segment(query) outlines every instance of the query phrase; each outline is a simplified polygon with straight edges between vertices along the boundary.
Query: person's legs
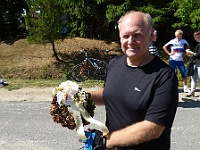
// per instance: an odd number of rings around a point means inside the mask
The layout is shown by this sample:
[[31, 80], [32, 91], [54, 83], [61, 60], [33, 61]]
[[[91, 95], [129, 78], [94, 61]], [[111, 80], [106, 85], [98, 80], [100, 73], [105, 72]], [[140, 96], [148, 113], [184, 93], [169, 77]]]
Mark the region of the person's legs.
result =
[[[197, 71], [196, 74], [196, 79], [198, 79], [199, 84], [200, 82], [200, 64], [196, 66], [195, 71]], [[198, 97], [197, 101], [200, 101], [200, 95], [199, 98]]]
[[[186, 96], [188, 97], [195, 96], [196, 85], [196, 81], [198, 77], [198, 72], [200, 69], [199, 67], [199, 70], [198, 69], [198, 67], [197, 69], [194, 65], [195, 68], [193, 77], [192, 75], [191, 78], [191, 92]], [[199, 74], [200, 76], [200, 72], [199, 72]], [[200, 79], [199, 80], [200, 82]]]
[[187, 82], [186, 71], [183, 61], [177, 61], [176, 64], [177, 62], [177, 66], [179, 69], [182, 77], [182, 81], [184, 89], [183, 88], [184, 92], [190, 92], [189, 87], [188, 89]]
[[172, 67], [172, 68], [176, 73], [176, 61], [172, 60], [170, 60], [169, 63], [170, 67]]
[[[196, 68], [195, 66], [194, 74], [195, 75], [191, 76], [191, 91], [195, 91], [196, 89], [196, 83], [197, 77], [199, 81], [200, 81], [199, 77], [198, 77], [200, 74], [199, 70], [200, 72], [200, 68]], [[198, 74], [199, 71], [199, 75]]]

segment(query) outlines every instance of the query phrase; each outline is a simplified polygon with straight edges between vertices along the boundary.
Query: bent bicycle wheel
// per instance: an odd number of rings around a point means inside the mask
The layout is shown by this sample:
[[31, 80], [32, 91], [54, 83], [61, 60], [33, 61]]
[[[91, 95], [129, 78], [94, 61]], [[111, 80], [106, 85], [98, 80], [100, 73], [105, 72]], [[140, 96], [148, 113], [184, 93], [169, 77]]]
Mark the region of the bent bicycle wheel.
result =
[[81, 63], [79, 64], [77, 64], [71, 71], [71, 75], [72, 79], [73, 79], [78, 82], [81, 82], [87, 80], [89, 77], [89, 70], [87, 66], [85, 66]]

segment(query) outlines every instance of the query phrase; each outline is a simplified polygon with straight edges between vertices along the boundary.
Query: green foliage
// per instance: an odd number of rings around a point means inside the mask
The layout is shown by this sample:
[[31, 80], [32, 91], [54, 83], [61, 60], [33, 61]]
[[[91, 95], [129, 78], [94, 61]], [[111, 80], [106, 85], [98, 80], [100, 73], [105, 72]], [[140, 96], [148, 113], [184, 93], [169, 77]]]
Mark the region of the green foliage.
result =
[[140, 11], [143, 11], [148, 13], [151, 14], [152, 18], [153, 18], [154, 26], [154, 27], [158, 27], [159, 23], [162, 23], [163, 22], [165, 18], [163, 18], [163, 15], [167, 14], [166, 13], [166, 9], [161, 8], [161, 9], [156, 8], [154, 5], [149, 3], [150, 4], [148, 4], [145, 6], [140, 7]]
[[23, 8], [26, 8], [26, 5], [25, 0], [1, 0], [0, 3], [0, 39], [11, 38], [15, 38], [21, 36], [25, 30], [25, 29], [21, 27], [21, 23], [23, 22], [22, 18]]
[[37, 43], [41, 43], [44, 44], [49, 42], [53, 42], [57, 39], [61, 39], [65, 37], [59, 32], [64, 28], [66, 28], [67, 24], [65, 17], [66, 2], [63, 0], [37, 0], [33, 1], [31, 0], [27, 0], [27, 5], [28, 3], [29, 10], [25, 18], [27, 27], [28, 27], [29, 32], [28, 37], [29, 41]]
[[67, 72], [64, 72], [63, 75], [64, 79], [69, 80], [71, 80], [71, 74], [68, 70]]
[[[67, 3], [67, 12], [69, 20], [68, 24], [69, 32], [70, 30], [70, 35], [74, 35], [84, 37], [92, 37], [94, 34], [92, 30], [95, 23], [97, 13], [95, 13], [96, 9], [96, 4], [94, 0], [90, 1], [73, 1], [73, 2], [69, 0], [70, 2]], [[92, 22], [91, 20], [92, 18]]]
[[174, 0], [172, 4], [171, 3], [171, 8], [174, 8], [175, 10], [174, 16], [180, 19], [179, 22], [173, 24], [173, 27], [176, 27], [187, 26], [192, 28], [195, 29], [199, 28], [200, 24], [200, 5], [199, 0]]
[[[0, 39], [7, 31], [16, 35], [16, 31], [20, 27], [24, 28], [23, 23], [18, 21], [18, 18], [21, 18], [20, 13], [22, 13], [23, 9], [27, 7], [26, 4], [28, 5], [27, 14], [25, 18], [26, 22], [26, 27], [28, 27], [28, 39], [33, 42], [38, 43], [43, 43], [52, 42], [57, 39], [63, 38], [67, 35], [61, 35], [60, 31], [65, 28], [68, 28], [68, 35], [74, 36], [78, 36], [86, 38], [97, 38], [105, 40], [115, 37], [115, 41], [117, 38], [116, 30], [115, 28], [117, 20], [128, 10], [139, 10], [144, 11], [150, 13], [153, 18], [154, 25], [157, 29], [167, 33], [171, 30], [171, 27], [175, 28], [186, 27], [195, 29], [199, 27], [200, 23], [200, 10], [199, 8], [200, 4], [198, 0], [160, 0], [156, 1], [150, 0], [143, 1], [139, 0], [130, 1], [130, 0], [64, 0], [20, 0], [16, 1], [10, 0], [2, 0], [0, 3]], [[65, 19], [63, 19], [64, 15], [67, 15]], [[40, 10], [39, 14], [35, 13]]]
[[130, 2], [129, 0], [125, 0], [125, 2], [120, 5], [108, 4], [107, 7], [106, 13], [106, 17], [108, 20], [108, 22], [112, 22], [115, 21], [121, 17], [119, 16], [122, 16], [126, 11], [130, 9]]

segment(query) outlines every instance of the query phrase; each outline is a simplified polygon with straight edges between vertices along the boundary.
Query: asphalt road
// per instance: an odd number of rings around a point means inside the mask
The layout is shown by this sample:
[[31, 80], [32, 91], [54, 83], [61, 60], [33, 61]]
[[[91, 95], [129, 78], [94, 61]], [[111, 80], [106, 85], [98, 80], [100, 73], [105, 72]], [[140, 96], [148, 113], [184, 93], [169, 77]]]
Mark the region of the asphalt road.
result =
[[[78, 141], [78, 137], [75, 130], [71, 130], [64, 128], [58, 124], [54, 123], [50, 116], [49, 111], [50, 102], [5, 102], [1, 101], [0, 104], [0, 150], [80, 150], [83, 144]], [[171, 150], [200, 150], [200, 102], [192, 102], [180, 102], [172, 130], [172, 141]], [[105, 116], [104, 107], [97, 107], [95, 112], [95, 116], [98, 121], [104, 122]], [[98, 129], [98, 127], [92, 125], [87, 127], [93, 127]]]

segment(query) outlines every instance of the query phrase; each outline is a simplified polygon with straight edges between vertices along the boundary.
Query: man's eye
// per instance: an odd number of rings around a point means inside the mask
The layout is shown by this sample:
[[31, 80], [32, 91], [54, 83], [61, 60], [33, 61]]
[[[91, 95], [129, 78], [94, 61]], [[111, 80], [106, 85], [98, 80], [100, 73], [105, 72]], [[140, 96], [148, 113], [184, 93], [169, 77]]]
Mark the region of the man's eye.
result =
[[129, 35], [123, 35], [124, 40], [125, 39], [128, 39], [129, 37]]
[[135, 34], [134, 37], [138, 39], [139, 38], [142, 36], [139, 34]]
[[[143, 35], [139, 34], [135, 34], [132, 36], [131, 37], [135, 39], [138, 39]], [[130, 35], [123, 35], [123, 39], [129, 39], [130, 37]]]

